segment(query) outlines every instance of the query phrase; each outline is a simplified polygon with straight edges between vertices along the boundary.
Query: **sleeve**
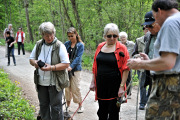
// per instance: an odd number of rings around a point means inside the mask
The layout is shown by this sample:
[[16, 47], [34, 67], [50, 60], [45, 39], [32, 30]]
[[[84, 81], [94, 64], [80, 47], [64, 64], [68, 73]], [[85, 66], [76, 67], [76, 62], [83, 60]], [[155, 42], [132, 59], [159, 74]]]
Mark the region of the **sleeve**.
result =
[[84, 45], [82, 43], [78, 43], [80, 44], [78, 48], [77, 49], [77, 53], [75, 58], [71, 64], [70, 66], [72, 69], [76, 67], [76, 65], [80, 63], [82, 61], [80, 61], [84, 51]]
[[[180, 54], [179, 52], [180, 48], [180, 30], [178, 25], [174, 24], [170, 24], [172, 23], [168, 24], [167, 26], [164, 26], [164, 29], [161, 31], [165, 34], [160, 34], [160, 37], [159, 37], [161, 41], [160, 42], [159, 55], [162, 52], [168, 52], [173, 53]], [[166, 34], [167, 33], [169, 34]]]
[[25, 38], [25, 33], [23, 33], [23, 37]]
[[36, 45], [35, 45], [30, 55], [29, 59], [34, 59], [35, 60], [36, 56], [35, 58], [36, 54], [35, 55], [36, 51]]
[[122, 67], [122, 71], [126, 70], [130, 70], [128, 66], [127, 65], [127, 60], [130, 58], [129, 55], [128, 51], [126, 47], [124, 47], [124, 56], [125, 54]]
[[65, 46], [63, 45], [65, 44], [61, 44], [59, 54], [61, 63], [70, 63], [69, 60], [68, 54]]

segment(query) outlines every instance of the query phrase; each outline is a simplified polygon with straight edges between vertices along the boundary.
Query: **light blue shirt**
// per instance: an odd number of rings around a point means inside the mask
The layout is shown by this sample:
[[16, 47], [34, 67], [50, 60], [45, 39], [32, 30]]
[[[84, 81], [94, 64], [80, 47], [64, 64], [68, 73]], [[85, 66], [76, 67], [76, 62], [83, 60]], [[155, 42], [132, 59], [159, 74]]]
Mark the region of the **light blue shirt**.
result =
[[160, 71], [156, 72], [153, 73], [158, 74], [179, 74], [180, 72], [180, 12], [173, 15], [166, 19], [166, 20], [162, 26], [158, 34], [157, 39], [155, 42], [154, 47], [154, 58], [156, 58], [160, 57], [161, 53], [162, 52], [166, 52], [173, 53], [177, 54], [177, 56], [175, 64], [173, 68], [169, 70]]

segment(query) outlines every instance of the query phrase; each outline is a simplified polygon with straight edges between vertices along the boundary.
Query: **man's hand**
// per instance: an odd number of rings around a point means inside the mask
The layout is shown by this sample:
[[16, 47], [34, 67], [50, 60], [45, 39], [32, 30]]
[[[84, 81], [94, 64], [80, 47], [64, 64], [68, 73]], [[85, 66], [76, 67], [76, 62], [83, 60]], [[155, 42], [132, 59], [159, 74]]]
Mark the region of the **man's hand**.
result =
[[141, 59], [144, 60], [149, 60], [149, 59], [148, 55], [144, 53], [140, 53]]
[[140, 64], [141, 60], [140, 58], [136, 59], [129, 59], [127, 62], [127, 66], [131, 69], [137, 69], [135, 70], [141, 69], [140, 66], [141, 62]]

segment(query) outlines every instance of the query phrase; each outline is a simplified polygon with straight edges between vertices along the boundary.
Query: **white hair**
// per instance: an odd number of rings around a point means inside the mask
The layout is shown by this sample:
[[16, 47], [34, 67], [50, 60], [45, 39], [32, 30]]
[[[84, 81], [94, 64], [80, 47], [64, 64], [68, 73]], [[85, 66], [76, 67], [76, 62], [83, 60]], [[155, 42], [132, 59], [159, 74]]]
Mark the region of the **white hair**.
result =
[[122, 38], [120, 37], [125, 36], [127, 39], [128, 37], [128, 36], [126, 32], [120, 32], [119, 34], [119, 38]]
[[12, 26], [12, 24], [8, 24], [8, 28], [10, 26]]
[[44, 22], [39, 26], [40, 34], [43, 36], [45, 33], [52, 34], [54, 33], [55, 36], [56, 30], [54, 26], [51, 22]]
[[107, 24], [104, 28], [104, 36], [103, 34], [104, 38], [106, 36], [108, 32], [112, 32], [117, 35], [118, 35], [119, 31], [119, 30], [117, 25], [113, 23], [111, 23]]

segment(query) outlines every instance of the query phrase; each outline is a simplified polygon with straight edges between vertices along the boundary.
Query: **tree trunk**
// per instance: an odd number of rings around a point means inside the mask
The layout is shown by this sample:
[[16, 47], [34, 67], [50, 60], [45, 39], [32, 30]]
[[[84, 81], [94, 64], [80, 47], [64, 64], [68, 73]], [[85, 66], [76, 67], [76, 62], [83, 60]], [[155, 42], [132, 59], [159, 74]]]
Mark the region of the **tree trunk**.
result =
[[65, 15], [67, 19], [70, 24], [71, 27], [75, 27], [74, 26], [69, 16], [65, 5], [64, 0], [62, 0], [62, 2], [64, 10]]
[[59, 1], [59, 5], [60, 13], [61, 21], [62, 33], [62, 39], [64, 42], [65, 39], [65, 35], [64, 37], [65, 33], [64, 22], [64, 18], [62, 14], [61, 8], [61, 4], [60, 0]]
[[28, 5], [29, 5], [27, 0], [24, 0], [24, 4], [26, 13], [26, 17], [28, 30], [30, 41], [34, 42], [32, 31], [30, 25], [29, 16], [28, 9]]
[[11, 21], [11, 0], [9, 0], [9, 7], [10, 11], [9, 11], [10, 23]]
[[84, 40], [82, 29], [82, 26], [79, 14], [77, 8], [77, 6], [75, 0], [71, 0], [72, 5], [76, 18], [78, 26], [79, 33], [82, 39]]

